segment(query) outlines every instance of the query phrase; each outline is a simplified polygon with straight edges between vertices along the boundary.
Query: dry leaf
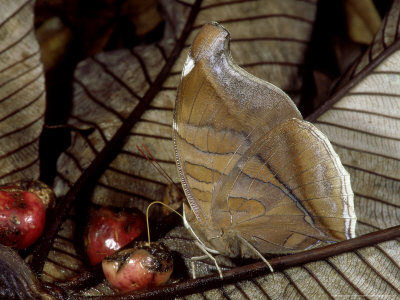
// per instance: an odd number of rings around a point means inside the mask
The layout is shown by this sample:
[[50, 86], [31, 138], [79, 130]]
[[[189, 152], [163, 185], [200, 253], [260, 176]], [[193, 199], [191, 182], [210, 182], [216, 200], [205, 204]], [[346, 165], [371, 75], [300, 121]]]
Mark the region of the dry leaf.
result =
[[19, 0], [6, 0], [1, 3], [0, 14], [0, 34], [1, 38], [0, 53], [0, 136], [1, 140], [0, 161], [0, 182], [3, 183], [15, 181], [24, 178], [39, 179], [39, 140], [44, 121], [45, 101], [44, 78], [42, 66], [40, 59], [40, 52], [33, 28], [33, 1]]
[[0, 244], [0, 267], [1, 271], [0, 276], [0, 299], [37, 299], [43, 297], [43, 298], [52, 299], [45, 291], [42, 287], [40, 282], [18, 254], [17, 252], [6, 246]]
[[[94, 132], [88, 136], [76, 131], [73, 136], [73, 146], [65, 152], [59, 162], [59, 175], [56, 182], [58, 195], [68, 195], [58, 205], [59, 214], [47, 229], [44, 239], [51, 242], [54, 232], [58, 234], [47, 261], [43, 278], [46, 282], [81, 274], [84, 267], [79, 251], [79, 235], [75, 235], [76, 220], [73, 211], [58, 232], [58, 227], [72, 200], [91, 179], [97, 179], [96, 173], [108, 167], [95, 189], [92, 200], [107, 203], [111, 198], [120, 200], [119, 205], [134, 205], [130, 203], [143, 198], [142, 207], [152, 200], [162, 196], [167, 182], [138, 156], [136, 145], [144, 141], [156, 157], [172, 173], [175, 168], [170, 138], [173, 104], [185, 54], [181, 46], [188, 45], [199, 25], [219, 15], [223, 24], [235, 35], [241, 37], [232, 43], [233, 58], [252, 72], [275, 83], [295, 96], [300, 94], [302, 80], [299, 76], [304, 53], [291, 47], [268, 51], [267, 43], [280, 45], [295, 44], [304, 49], [307, 44], [303, 39], [310, 38], [315, 7], [312, 1], [276, 2], [282, 13], [268, 2], [269, 10], [264, 13], [258, 6], [261, 2], [234, 2], [209, 4], [198, 2], [166, 2], [164, 8], [168, 13], [165, 36], [158, 44], [117, 51], [107, 54], [103, 53], [79, 64], [75, 76], [74, 109], [69, 123], [80, 128], [95, 128]], [[395, 1], [391, 14], [383, 21], [383, 30], [378, 33], [375, 42], [338, 85], [337, 92], [327, 106], [312, 117], [333, 141], [353, 176], [353, 187], [358, 195], [356, 207], [359, 219], [358, 234], [397, 224], [398, 213], [399, 151], [398, 123], [400, 119], [396, 92], [399, 61], [396, 54], [399, 11], [399, 1]], [[399, 242], [395, 240], [269, 275], [223, 286], [191, 297], [232, 298], [312, 298], [345, 297], [361, 295], [399, 297]], [[188, 237], [176, 235], [177, 229], [168, 236], [176, 246], [182, 240], [182, 246], [176, 248], [189, 257], [184, 251], [188, 249], [183, 242], [191, 243]], [[104, 295], [112, 293], [104, 284], [81, 292], [85, 295]], [[39, 244], [31, 265], [40, 267], [40, 255], [47, 254], [46, 245]], [[273, 30], [283, 21], [282, 34], [290, 35], [282, 38]], [[205, 274], [211, 271], [207, 262], [200, 263]], [[301, 17], [289, 15], [298, 9], [307, 15]], [[122, 151], [118, 152], [118, 146], [129, 137]], [[245, 24], [254, 30], [236, 29]], [[252, 55], [253, 51], [257, 53], [257, 60]], [[251, 51], [249, 44], [257, 50]]]

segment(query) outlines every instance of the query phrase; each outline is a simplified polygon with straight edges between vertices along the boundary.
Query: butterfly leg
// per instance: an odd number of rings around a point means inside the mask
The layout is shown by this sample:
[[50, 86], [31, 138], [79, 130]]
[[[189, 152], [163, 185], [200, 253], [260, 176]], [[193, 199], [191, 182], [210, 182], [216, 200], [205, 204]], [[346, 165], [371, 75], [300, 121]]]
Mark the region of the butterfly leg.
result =
[[269, 268], [271, 272], [275, 272], [270, 264], [260, 252], [252, 245], [249, 242], [239, 235], [238, 236], [242, 242], [258, 256], [262, 259]]
[[208, 256], [207, 255], [203, 255], [201, 256], [191, 257], [190, 259], [192, 270], [192, 278], [195, 279], [196, 279], [195, 265], [194, 262], [200, 260], [202, 260], [208, 258]]
[[208, 257], [213, 261], [216, 267], [218, 272], [221, 279], [223, 278], [222, 271], [217, 262], [215, 258], [206, 250], [202, 244], [197, 241], [195, 241], [195, 243], [203, 252]]
[[195, 269], [194, 260], [190, 259], [191, 263], [192, 273], [192, 278], [195, 279], [196, 279], [196, 274]]

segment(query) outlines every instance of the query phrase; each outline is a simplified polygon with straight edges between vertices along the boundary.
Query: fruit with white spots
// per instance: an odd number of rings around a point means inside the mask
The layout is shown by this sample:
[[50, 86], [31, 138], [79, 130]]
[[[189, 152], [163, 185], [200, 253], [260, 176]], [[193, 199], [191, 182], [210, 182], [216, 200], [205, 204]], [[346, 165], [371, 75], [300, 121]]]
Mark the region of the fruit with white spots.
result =
[[38, 181], [25, 180], [0, 186], [0, 243], [14, 248], [23, 249], [33, 244], [39, 237], [44, 229], [46, 217], [46, 208], [54, 205], [55, 198], [51, 189], [46, 185]]
[[173, 261], [172, 254], [164, 244], [152, 242], [149, 246], [147, 242], [140, 241], [134, 243], [134, 248], [123, 250], [105, 258], [102, 263], [103, 272], [108, 282], [117, 290], [121, 292], [126, 292], [138, 290], [150, 287], [160, 286], [167, 282], [171, 275], [173, 270]]

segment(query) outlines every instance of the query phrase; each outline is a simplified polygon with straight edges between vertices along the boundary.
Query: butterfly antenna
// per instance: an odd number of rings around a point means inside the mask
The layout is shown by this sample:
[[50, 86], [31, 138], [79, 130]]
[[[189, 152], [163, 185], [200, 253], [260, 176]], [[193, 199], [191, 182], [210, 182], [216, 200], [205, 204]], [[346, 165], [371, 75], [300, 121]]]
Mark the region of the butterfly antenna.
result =
[[154, 166], [158, 166], [156, 167], [159, 171], [160, 169], [164, 175], [164, 177], [168, 178], [168, 180], [172, 183], [174, 183], [172, 179], [153, 156], [146, 146], [145, 144], [142, 144], [143, 147], [147, 153], [150, 160]]
[[172, 179], [164, 169], [153, 156], [146, 146], [145, 144], [142, 144], [143, 147], [146, 152], [146, 154], [137, 144], [137, 148], [140, 152], [144, 158], [146, 158], [147, 161], [150, 162], [153, 167], [168, 181], [173, 184], [181, 195], [182, 196], [184, 197], [185, 196], [180, 188]]

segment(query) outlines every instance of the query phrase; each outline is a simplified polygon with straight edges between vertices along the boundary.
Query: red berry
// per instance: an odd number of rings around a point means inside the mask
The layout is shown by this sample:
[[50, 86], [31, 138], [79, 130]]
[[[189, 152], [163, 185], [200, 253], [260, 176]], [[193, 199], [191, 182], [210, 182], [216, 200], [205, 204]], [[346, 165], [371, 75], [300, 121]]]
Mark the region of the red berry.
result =
[[91, 264], [94, 265], [101, 262], [104, 257], [112, 254], [139, 236], [145, 231], [145, 224], [143, 216], [138, 213], [125, 211], [115, 212], [109, 208], [102, 207], [102, 208], [96, 210], [92, 213], [86, 230], [85, 239], [85, 248]]
[[121, 292], [126, 292], [138, 290], [150, 287], [163, 285], [170, 277], [173, 270], [173, 261], [171, 253], [165, 245], [161, 243], [153, 243], [149, 246], [146, 242], [141, 241], [134, 244], [134, 248], [123, 250], [105, 258], [102, 263], [103, 272], [108, 282], [116, 289]]
[[23, 249], [33, 244], [41, 234], [44, 228], [45, 220], [46, 208], [54, 206], [55, 197], [53, 192], [50, 187], [39, 181], [33, 180], [21, 180], [21, 181], [10, 183], [0, 186], [0, 243], [5, 245]]
[[35, 193], [24, 191], [0, 191], [0, 243], [9, 246], [15, 247], [19, 249], [23, 249], [33, 244], [42, 233], [45, 223], [45, 217], [46, 209], [41, 199]]

